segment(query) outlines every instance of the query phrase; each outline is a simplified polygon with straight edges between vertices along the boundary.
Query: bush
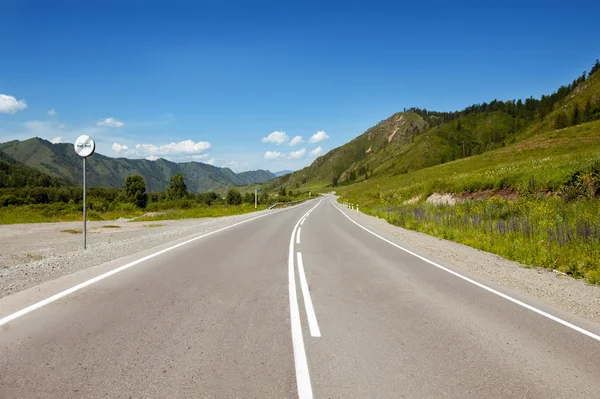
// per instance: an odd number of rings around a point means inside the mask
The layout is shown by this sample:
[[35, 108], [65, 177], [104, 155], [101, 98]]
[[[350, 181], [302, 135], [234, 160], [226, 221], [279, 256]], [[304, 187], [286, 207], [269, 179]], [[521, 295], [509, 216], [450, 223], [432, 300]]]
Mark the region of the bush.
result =
[[226, 198], [226, 202], [230, 205], [238, 205], [242, 204], [242, 198], [241, 194], [238, 190], [234, 189], [230, 189], [227, 194]]
[[113, 202], [109, 207], [110, 212], [111, 211], [121, 211], [135, 213], [133, 212], [139, 211], [139, 208], [135, 205], [131, 203], [127, 203]]
[[0, 199], [0, 206], [16, 205], [20, 205], [23, 203], [22, 199], [17, 198], [15, 195], [9, 194], [7, 195], [3, 195]]
[[252, 204], [255, 202], [255, 198], [254, 193], [246, 192], [243, 199], [243, 202], [250, 204]]

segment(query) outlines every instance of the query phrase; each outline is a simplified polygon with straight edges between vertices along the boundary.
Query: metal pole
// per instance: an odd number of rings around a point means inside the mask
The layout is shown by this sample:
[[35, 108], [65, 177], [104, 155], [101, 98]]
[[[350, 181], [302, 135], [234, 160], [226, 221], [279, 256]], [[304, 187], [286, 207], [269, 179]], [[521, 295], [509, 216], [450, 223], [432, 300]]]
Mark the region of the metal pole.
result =
[[83, 245], [84, 251], [86, 248], [86, 159], [84, 156], [83, 161]]
[[257, 209], [257, 193], [258, 189], [255, 189], [255, 209]]

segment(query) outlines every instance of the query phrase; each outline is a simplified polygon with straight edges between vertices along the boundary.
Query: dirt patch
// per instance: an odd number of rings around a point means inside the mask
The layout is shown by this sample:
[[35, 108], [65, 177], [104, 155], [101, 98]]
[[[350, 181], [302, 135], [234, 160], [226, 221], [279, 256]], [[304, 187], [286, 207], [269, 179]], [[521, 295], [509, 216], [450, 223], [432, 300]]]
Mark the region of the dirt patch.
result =
[[429, 203], [436, 205], [454, 205], [458, 202], [460, 202], [460, 199], [458, 198], [453, 194], [448, 193], [442, 194], [438, 193], [434, 193], [427, 198], [426, 202]]
[[388, 136], [388, 143], [390, 143], [396, 133], [397, 133], [399, 129], [397, 126], [394, 131], [389, 135], [391, 136]]
[[367, 154], [371, 153], [372, 149], [372, 146], [371, 146], [364, 152]]
[[547, 148], [556, 146], [560, 146], [569, 144], [573, 144], [577, 142], [582, 143], [590, 143], [597, 142], [600, 138], [599, 136], [589, 136], [587, 137], [572, 137], [554, 138], [542, 137], [529, 140], [520, 143], [516, 145], [509, 148], [505, 149], [505, 152], [511, 152], [518, 151], [527, 150], [535, 148]]
[[504, 188], [499, 190], [486, 190], [474, 192], [466, 193], [462, 193], [457, 196], [459, 201], [472, 200], [486, 200], [494, 197], [501, 198], [513, 201], [517, 200], [519, 197], [518, 193], [514, 189]]
[[64, 229], [66, 230], [61, 230], [62, 233], [77, 234], [82, 234], [82, 230], [80, 229]]

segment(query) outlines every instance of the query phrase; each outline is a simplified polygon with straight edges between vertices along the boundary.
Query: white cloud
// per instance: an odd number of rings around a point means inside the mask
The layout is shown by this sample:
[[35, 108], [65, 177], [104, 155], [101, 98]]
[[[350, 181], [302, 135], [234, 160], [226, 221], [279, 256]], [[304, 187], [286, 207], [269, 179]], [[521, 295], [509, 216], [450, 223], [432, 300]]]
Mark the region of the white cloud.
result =
[[309, 140], [310, 143], [316, 143], [324, 141], [330, 138], [324, 131], [319, 131], [313, 135]]
[[275, 143], [276, 145], [280, 145], [285, 143], [288, 142], [289, 138], [285, 132], [281, 131], [274, 131], [266, 137], [262, 138], [262, 142], [271, 143]]
[[323, 150], [321, 146], [318, 146], [310, 152], [310, 156], [312, 157], [316, 157], [322, 154], [323, 152]]
[[128, 153], [129, 147], [126, 145], [122, 145], [117, 143], [113, 143], [112, 148], [112, 150], [116, 152], [117, 154], [121, 155], [122, 153], [124, 156], [127, 151]]
[[14, 97], [8, 95], [0, 94], [0, 113], [8, 113], [13, 114], [19, 111], [27, 108], [27, 104], [26, 104], [25, 100], [18, 100]]
[[174, 142], [158, 146], [151, 144], [137, 144], [136, 149], [142, 153], [152, 155], [165, 155], [180, 154], [193, 155], [201, 153], [209, 149], [212, 145], [208, 142], [195, 142], [191, 140], [186, 140], [176, 143]]
[[215, 163], [215, 159], [213, 158], [206, 160], [204, 163], [211, 165], [214, 165]]
[[59, 126], [57, 126], [61, 129], [63, 129], [67, 126], [64, 124], [59, 124]]
[[273, 160], [281, 160], [285, 158], [284, 154], [280, 152], [274, 151], [267, 151], [264, 156], [264, 159], [268, 161]]
[[306, 150], [307, 149], [303, 148], [302, 149], [295, 151], [290, 152], [288, 158], [291, 159], [298, 159], [302, 157], [305, 154]]
[[57, 115], [58, 114], [54, 109], [50, 109], [48, 112], [48, 115], [51, 117], [53, 117]]
[[96, 126], [107, 127], [113, 128], [117, 128], [125, 126], [126, 125], [122, 122], [112, 117], [110, 117], [100, 121], [96, 122]]
[[294, 139], [293, 137], [289, 143], [290, 146], [294, 146], [303, 142], [303, 140], [301, 136], [295, 136]]
[[179, 161], [203, 161], [207, 159], [208, 155], [203, 153], [211, 147], [210, 142], [195, 142], [191, 140], [186, 140], [179, 142], [174, 142], [167, 144], [160, 145], [148, 144], [136, 144], [135, 147], [120, 144], [116, 142], [112, 144], [112, 149], [117, 155], [131, 158], [143, 158], [153, 160], [163, 157]]
[[56, 137], [55, 137], [49, 141], [51, 141], [51, 143], [55, 144], [59, 143], [63, 143], [63, 141], [61, 137], [60, 136]]

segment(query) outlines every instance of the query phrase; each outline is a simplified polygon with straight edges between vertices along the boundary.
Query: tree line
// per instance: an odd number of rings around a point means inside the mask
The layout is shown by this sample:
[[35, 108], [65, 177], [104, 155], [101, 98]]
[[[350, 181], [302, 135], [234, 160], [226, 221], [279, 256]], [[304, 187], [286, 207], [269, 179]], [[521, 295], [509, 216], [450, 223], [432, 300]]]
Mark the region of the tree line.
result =
[[579, 105], [575, 104], [570, 110], [566, 111], [563, 109], [559, 112], [555, 119], [554, 124], [555, 129], [562, 129], [570, 126], [574, 126], [583, 123], [590, 122], [594, 120], [600, 119], [600, 101], [593, 105], [589, 98], [584, 108], [580, 109]]
[[[495, 99], [489, 103], [485, 102], [481, 104], [474, 104], [459, 111], [449, 112], [444, 112], [432, 111], [415, 107], [403, 110], [417, 113], [432, 126], [437, 126], [471, 114], [500, 111], [505, 112], [512, 116], [513, 118], [531, 121], [537, 118], [543, 118], [552, 112], [555, 104], [566, 98], [577, 86], [587, 80], [592, 75], [600, 69], [600, 60], [596, 60], [595, 64], [592, 67], [589, 74], [585, 71], [569, 85], [562, 85], [553, 93], [549, 95], [543, 95], [538, 100], [532, 96], [524, 100], [513, 100], [503, 101]], [[591, 115], [595, 115], [595, 111], [593, 107]]]
[[[255, 200], [254, 193], [250, 192], [243, 194], [236, 188], [229, 189], [224, 198], [216, 192], [192, 193], [186, 186], [183, 174], [177, 173], [171, 177], [169, 184], [166, 190], [162, 192], [147, 192], [145, 180], [139, 175], [132, 175], [127, 177], [122, 188], [111, 188], [93, 187], [87, 189], [87, 205], [89, 209], [101, 212], [120, 209], [124, 206], [132, 206], [140, 209], [183, 208], [190, 208], [197, 205], [209, 206], [218, 204], [239, 205], [244, 203], [254, 204]], [[83, 191], [81, 187], [67, 186], [56, 186], [28, 187], [0, 187], [0, 206], [46, 204], [60, 203], [74, 205], [83, 203]], [[286, 192], [279, 192], [279, 197], [273, 198], [265, 191], [260, 193], [257, 199], [259, 204], [271, 204], [275, 202], [286, 202], [291, 201], [302, 193], [290, 191]]]

